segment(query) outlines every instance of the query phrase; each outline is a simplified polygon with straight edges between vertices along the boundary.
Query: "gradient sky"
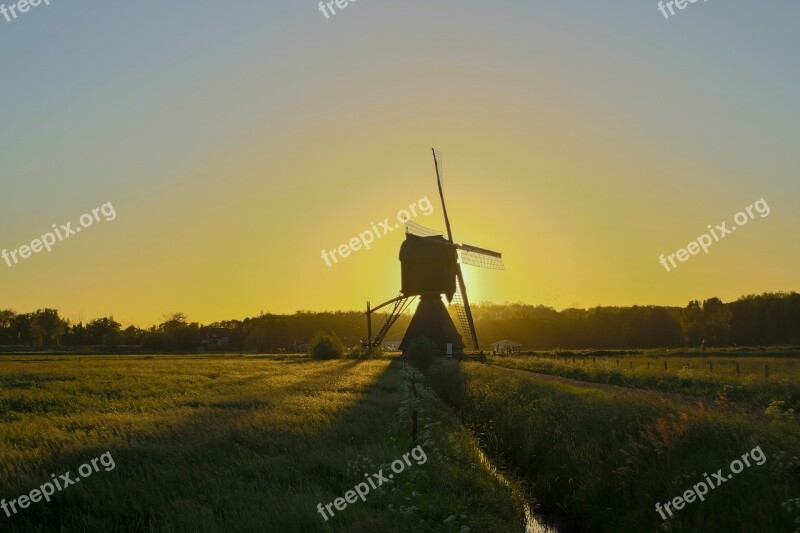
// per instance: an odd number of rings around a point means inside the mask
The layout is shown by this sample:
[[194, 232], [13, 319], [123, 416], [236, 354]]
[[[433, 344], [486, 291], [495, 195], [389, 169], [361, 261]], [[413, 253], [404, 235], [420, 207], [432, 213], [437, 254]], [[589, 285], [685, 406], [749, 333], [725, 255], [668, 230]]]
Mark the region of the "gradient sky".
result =
[[[73, 321], [111, 314], [125, 324], [149, 325], [178, 310], [201, 322], [296, 310], [359, 309], [395, 296], [399, 290], [399, 230], [329, 268], [319, 256], [424, 196], [436, 201], [434, 214], [416, 220], [423, 225], [443, 228], [430, 149], [434, 145], [444, 153], [446, 198], [456, 240], [502, 251], [507, 272], [466, 269], [471, 301], [520, 301], [557, 307], [646, 304], [685, 305], [690, 299], [800, 289], [798, 150], [800, 125], [798, 1], [712, 0], [691, 5], [666, 21], [653, 1], [416, 1], [360, 0], [327, 21], [313, 0], [150, 3], [52, 0], [9, 23], [0, 17], [0, 248], [13, 249], [103, 203], [113, 202], [118, 219], [101, 223], [11, 268], [0, 262], [0, 307], [23, 312], [53, 306]], [[657, 261], [763, 196], [772, 211], [668, 273]]]

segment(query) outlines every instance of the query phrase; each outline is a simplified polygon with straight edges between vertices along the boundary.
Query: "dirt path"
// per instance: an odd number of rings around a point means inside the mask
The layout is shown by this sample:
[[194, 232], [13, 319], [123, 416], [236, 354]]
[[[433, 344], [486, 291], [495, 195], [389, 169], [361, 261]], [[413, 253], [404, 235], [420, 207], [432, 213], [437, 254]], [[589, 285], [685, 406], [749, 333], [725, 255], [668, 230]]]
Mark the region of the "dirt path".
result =
[[578, 387], [598, 389], [611, 393], [619, 397], [629, 397], [633, 399], [647, 399], [670, 403], [677, 403], [707, 410], [715, 410], [729, 414], [742, 414], [764, 416], [763, 412], [756, 407], [739, 405], [735, 403], [718, 399], [714, 400], [703, 397], [663, 391], [627, 387], [616, 385], [583, 381], [555, 375], [539, 373], [528, 370], [511, 368], [487, 363], [485, 365], [513, 373], [521, 377], [546, 382], [556, 383]]

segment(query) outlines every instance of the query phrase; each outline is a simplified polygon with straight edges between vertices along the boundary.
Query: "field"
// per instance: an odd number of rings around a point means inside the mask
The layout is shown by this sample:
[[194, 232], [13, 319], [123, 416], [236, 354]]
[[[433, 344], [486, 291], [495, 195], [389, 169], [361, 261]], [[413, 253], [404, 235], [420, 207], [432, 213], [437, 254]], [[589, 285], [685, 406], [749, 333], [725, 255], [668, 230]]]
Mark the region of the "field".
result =
[[[114, 468], [100, 470], [51, 496], [53, 501], [32, 503], [9, 518], [0, 511], [2, 531], [202, 531], [494, 532], [539, 531], [541, 515], [559, 531], [679, 532], [794, 531], [800, 511], [793, 502], [800, 494], [800, 424], [789, 406], [797, 404], [798, 360], [792, 357], [688, 353], [606, 353], [562, 354], [490, 357], [487, 364], [434, 360], [423, 374], [396, 357], [366, 360], [316, 361], [301, 355], [261, 356], [45, 356], [0, 356], [0, 497], [9, 502], [107, 452], [114, 458]], [[669, 502], [715, 471], [727, 472], [732, 461], [758, 448], [765, 460], [748, 466], [706, 496], [663, 521], [654, 505]], [[317, 506], [333, 503], [374, 472], [391, 473], [390, 464], [412, 450], [410, 413], [417, 409], [419, 454], [387, 482], [325, 520]], [[756, 374], [768, 363], [770, 377]], [[740, 378], [728, 373], [739, 362]]]
[[[463, 421], [478, 435], [491, 454], [503, 457], [527, 480], [545, 510], [561, 513], [582, 531], [638, 532], [642, 531], [765, 532], [789, 532], [800, 526], [797, 505], [791, 501], [800, 495], [800, 427], [795, 416], [787, 413], [735, 412], [673, 400], [658, 392], [576, 382], [565, 382], [532, 373], [473, 363], [468, 365], [436, 360], [426, 374], [437, 393], [456, 409]], [[654, 505], [671, 501], [719, 469], [720, 474], [735, 471], [732, 462], [757, 447], [764, 454], [762, 465], [753, 464], [709, 492], [705, 500], [687, 504], [667, 521], [660, 518]]]
[[10, 518], [0, 511], [0, 530], [9, 531], [387, 531], [509, 531], [522, 530], [522, 505], [513, 486], [505, 485], [482, 464], [475, 440], [423, 384], [418, 384], [419, 442], [428, 460], [415, 461], [388, 483], [324, 521], [316, 506], [331, 502], [380, 469], [390, 473], [389, 464], [410, 450], [409, 413], [411, 399], [408, 375], [399, 360], [339, 361], [319, 362], [300, 356], [278, 357], [37, 357], [0, 358], [0, 499], [13, 500], [68, 470], [74, 475], [80, 465], [109, 451], [116, 465], [110, 472], [103, 469], [55, 494], [51, 502], [34, 503]]
[[687, 351], [650, 350], [643, 352], [537, 352], [531, 355], [489, 356], [488, 361], [494, 365], [571, 378], [584, 381], [692, 395], [714, 400], [730, 401], [764, 410], [770, 408], [774, 411], [800, 410], [800, 358], [796, 352], [729, 352]]

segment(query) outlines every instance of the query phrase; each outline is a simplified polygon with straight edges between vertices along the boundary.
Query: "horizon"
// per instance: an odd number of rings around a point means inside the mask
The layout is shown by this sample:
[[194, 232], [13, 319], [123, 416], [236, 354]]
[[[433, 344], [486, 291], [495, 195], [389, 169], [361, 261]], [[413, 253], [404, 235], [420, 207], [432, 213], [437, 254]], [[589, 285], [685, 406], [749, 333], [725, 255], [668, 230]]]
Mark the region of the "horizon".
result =
[[[195, 323], [204, 326], [231, 321], [243, 321], [264, 316], [290, 316], [303, 313], [316, 314], [356, 313], [364, 314], [366, 309], [325, 309], [321, 310], [299, 309], [288, 312], [276, 312], [260, 310], [257, 314], [242, 317], [217, 319], [208, 321], [193, 320], [191, 316], [179, 310], [162, 314], [160, 320], [149, 325], [119, 321], [113, 314], [79, 319], [61, 315], [61, 310], [46, 306], [41, 308], [22, 311], [0, 307], [0, 311], [10, 311], [20, 314], [30, 314], [39, 310], [54, 309], [59, 312], [59, 316], [70, 324], [86, 324], [94, 320], [105, 318], [113, 319], [120, 323], [123, 328], [131, 326], [144, 330], [158, 326], [177, 314], [183, 314], [189, 323]], [[470, 304], [474, 308], [485, 306], [513, 306], [517, 305], [535, 307], [544, 307], [560, 313], [566, 310], [584, 310], [612, 308], [652, 307], [678, 309], [685, 309], [689, 303], [696, 301], [702, 303], [718, 296], [706, 296], [708, 297], [690, 299], [683, 305], [669, 305], [648, 303], [627, 305], [599, 305], [587, 307], [554, 307], [539, 303], [530, 303], [522, 301], [508, 301], [500, 303], [489, 301], [483, 301]], [[719, 298], [724, 305], [753, 296], [770, 296], [799, 294], [792, 290], [761, 293], [751, 293], [743, 294], [736, 298], [728, 300]], [[402, 314], [411, 317], [414, 313], [416, 307], [405, 310]], [[393, 335], [399, 335], [396, 331]]]

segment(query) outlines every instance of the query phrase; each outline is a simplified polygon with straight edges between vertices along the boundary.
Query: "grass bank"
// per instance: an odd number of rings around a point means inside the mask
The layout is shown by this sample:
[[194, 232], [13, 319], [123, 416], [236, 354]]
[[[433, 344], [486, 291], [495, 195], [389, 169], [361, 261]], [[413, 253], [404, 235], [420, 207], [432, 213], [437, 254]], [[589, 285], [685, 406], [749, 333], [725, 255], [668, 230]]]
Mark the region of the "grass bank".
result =
[[[781, 505], [800, 494], [800, 428], [793, 417], [733, 416], [662, 400], [646, 392], [634, 391], [624, 397], [589, 385], [585, 387], [538, 381], [534, 375], [526, 376], [478, 363], [460, 364], [437, 359], [427, 371], [427, 378], [437, 393], [458, 411], [463, 421], [474, 430], [491, 453], [504, 456], [532, 486], [544, 509], [557, 509], [583, 531], [639, 532], [644, 531], [760, 531], [781, 532], [794, 530], [794, 516]], [[758, 445], [768, 458], [762, 466], [751, 466], [708, 494], [704, 502], [694, 501], [664, 522], [654, 508], [656, 503], [670, 501], [719, 468], [728, 473], [730, 463]]]

